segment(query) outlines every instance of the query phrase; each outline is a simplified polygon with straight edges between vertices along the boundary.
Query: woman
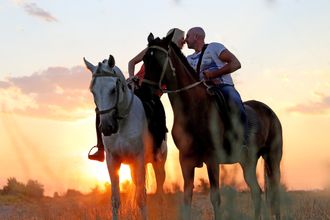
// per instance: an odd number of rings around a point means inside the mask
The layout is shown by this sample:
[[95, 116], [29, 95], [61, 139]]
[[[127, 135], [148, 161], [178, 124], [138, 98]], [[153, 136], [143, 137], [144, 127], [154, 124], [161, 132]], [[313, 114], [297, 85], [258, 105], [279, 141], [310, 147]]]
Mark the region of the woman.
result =
[[[132, 59], [129, 61], [128, 65], [129, 81], [136, 81], [133, 79], [138, 79], [138, 85], [140, 88], [134, 90], [135, 94], [140, 98], [145, 108], [146, 115], [148, 120], [148, 126], [150, 131], [153, 136], [155, 142], [155, 146], [160, 147], [162, 142], [165, 138], [165, 135], [167, 131], [166, 125], [166, 121], [164, 108], [160, 100], [160, 96], [163, 94], [159, 91], [151, 92], [148, 87], [140, 87], [142, 83], [144, 76], [144, 63], [138, 72], [134, 76], [135, 69], [135, 65], [141, 62], [147, 50], [147, 48], [144, 49]], [[89, 154], [88, 158], [92, 160], [96, 160], [101, 162], [104, 161], [104, 148], [102, 140], [102, 136], [99, 127], [99, 115], [96, 115], [96, 125], [97, 141], [97, 145], [92, 148], [97, 147], [97, 151], [93, 154]], [[185, 32], [177, 28], [174, 28], [168, 31], [167, 36], [173, 33], [172, 42], [174, 43], [181, 49], [183, 48], [185, 41], [184, 42]]]

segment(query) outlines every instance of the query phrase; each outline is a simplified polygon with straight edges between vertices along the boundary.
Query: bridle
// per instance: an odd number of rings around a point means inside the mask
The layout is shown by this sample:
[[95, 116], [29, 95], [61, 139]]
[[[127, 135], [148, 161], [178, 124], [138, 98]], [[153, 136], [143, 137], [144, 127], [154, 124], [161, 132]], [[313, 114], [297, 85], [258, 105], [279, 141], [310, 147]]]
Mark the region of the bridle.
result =
[[109, 113], [113, 111], [115, 111], [115, 118], [118, 119], [122, 119], [126, 118], [128, 114], [132, 104], [134, 96], [132, 91], [132, 93], [129, 105], [128, 106], [125, 110], [120, 112], [121, 113], [120, 115], [118, 110], [119, 108], [119, 92], [121, 84], [121, 81], [119, 77], [116, 73], [115, 70], [111, 70], [114, 72], [105, 72], [105, 71], [102, 73], [94, 73], [92, 77], [93, 77], [93, 80], [98, 77], [112, 77], [117, 78], [116, 83], [116, 98], [114, 106], [111, 107], [107, 109], [99, 111], [97, 107], [96, 110], [96, 114], [98, 114], [100, 115]]
[[205, 80], [201, 80], [191, 84], [179, 89], [174, 90], [170, 90], [164, 89], [162, 88], [161, 84], [165, 75], [168, 66], [170, 67], [174, 77], [176, 75], [175, 70], [175, 68], [174, 68], [170, 58], [169, 57], [169, 52], [170, 48], [167, 50], [159, 46], [155, 45], [151, 46], [149, 46], [149, 48], [158, 50], [164, 53], [165, 53], [166, 57], [164, 63], [163, 61], [163, 65], [159, 81], [158, 83], [154, 81], [146, 79], [143, 79], [143, 82], [150, 85], [155, 86], [163, 93], [176, 93], [188, 90], [195, 87], [200, 84], [205, 82]]

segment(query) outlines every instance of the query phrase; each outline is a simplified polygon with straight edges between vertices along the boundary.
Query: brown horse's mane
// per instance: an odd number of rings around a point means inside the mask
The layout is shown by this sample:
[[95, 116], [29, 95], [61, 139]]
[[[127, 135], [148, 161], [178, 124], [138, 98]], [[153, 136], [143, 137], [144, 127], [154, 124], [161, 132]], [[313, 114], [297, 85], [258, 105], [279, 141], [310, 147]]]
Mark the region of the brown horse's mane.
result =
[[170, 45], [170, 46], [173, 50], [182, 63], [189, 72], [194, 78], [197, 82], [199, 79], [199, 77], [196, 71], [191, 66], [188, 62], [187, 58], [186, 57], [182, 52], [181, 50], [175, 43], [171, 42]]

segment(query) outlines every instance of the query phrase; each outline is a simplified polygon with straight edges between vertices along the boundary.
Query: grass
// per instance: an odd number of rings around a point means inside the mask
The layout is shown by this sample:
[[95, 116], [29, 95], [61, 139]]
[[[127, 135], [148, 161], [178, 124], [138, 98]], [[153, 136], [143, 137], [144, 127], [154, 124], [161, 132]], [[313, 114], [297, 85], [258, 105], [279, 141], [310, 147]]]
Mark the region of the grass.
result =
[[[20, 220], [23, 219], [54, 219], [58, 220], [93, 219], [100, 219], [104, 220], [111, 219], [111, 207], [109, 194], [95, 194], [57, 197], [53, 198], [46, 197], [41, 199], [31, 199], [14, 196], [0, 196], [0, 219]], [[291, 191], [282, 194], [282, 219], [293, 219], [297, 220], [318, 219], [330, 219], [330, 193], [326, 191]], [[253, 215], [253, 205], [249, 192], [237, 192], [230, 188], [225, 188], [221, 190], [222, 200], [223, 219], [252, 219]], [[149, 219], [169, 219], [171, 220], [180, 219], [181, 203], [184, 195], [181, 192], [165, 194], [161, 196], [152, 195], [148, 195], [147, 202]], [[213, 219], [213, 212], [208, 192], [200, 193], [195, 192], [193, 198], [192, 215], [192, 219]], [[132, 193], [121, 193], [122, 203], [120, 213], [121, 219], [130, 220], [137, 219], [137, 212], [132, 197]], [[268, 219], [266, 214], [263, 219]]]

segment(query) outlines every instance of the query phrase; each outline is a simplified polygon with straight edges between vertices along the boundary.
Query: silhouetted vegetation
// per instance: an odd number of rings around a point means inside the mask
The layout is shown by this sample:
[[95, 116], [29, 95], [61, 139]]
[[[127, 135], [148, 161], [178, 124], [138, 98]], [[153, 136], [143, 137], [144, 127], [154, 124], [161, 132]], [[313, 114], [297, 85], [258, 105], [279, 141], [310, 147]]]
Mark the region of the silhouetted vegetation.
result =
[[65, 195], [67, 197], [73, 197], [82, 196], [83, 195], [80, 191], [73, 189], [68, 189]]
[[[108, 182], [103, 186], [97, 185], [91, 189], [89, 193], [84, 194], [77, 190], [73, 189], [69, 189], [64, 193], [59, 194], [55, 192], [53, 198], [43, 196], [44, 190], [43, 185], [35, 180], [30, 180], [25, 184], [20, 182], [15, 178], [9, 178], [6, 185], [0, 191], [0, 219], [106, 219], [112, 219], [111, 210], [111, 201], [110, 197], [111, 186]], [[282, 219], [329, 219], [330, 213], [330, 192], [326, 190], [322, 191], [286, 191], [283, 184], [281, 191], [281, 201]], [[182, 202], [183, 194], [178, 183], [176, 183], [162, 195], [149, 194], [147, 198], [148, 214], [149, 219], [180, 219], [180, 213]], [[222, 214], [223, 219], [252, 219], [253, 213], [253, 204], [251, 198], [250, 193], [246, 191], [241, 192], [230, 186], [225, 185], [221, 187], [221, 195], [223, 199], [221, 205], [223, 211]], [[213, 219], [213, 212], [210, 200], [210, 195], [209, 184], [207, 180], [201, 178], [195, 188], [195, 193], [193, 197], [193, 204], [192, 209], [193, 219]], [[123, 188], [128, 191], [121, 193], [122, 202], [121, 200], [122, 207], [120, 215], [123, 219], [136, 219], [136, 213], [137, 207], [133, 206], [134, 193], [130, 188], [133, 186], [126, 183]], [[262, 211], [262, 216], [268, 220], [269, 212], [265, 202]]]
[[196, 191], [202, 193], [208, 193], [210, 189], [210, 185], [208, 181], [209, 180], [203, 179], [205, 178], [200, 178], [199, 181], [199, 183], [196, 188]]
[[20, 182], [15, 179], [17, 178], [9, 178], [6, 185], [5, 185], [1, 191], [2, 196], [3, 195], [7, 195], [26, 196], [32, 198], [42, 198], [44, 195], [44, 186], [41, 184], [36, 180], [30, 180], [25, 184]]

